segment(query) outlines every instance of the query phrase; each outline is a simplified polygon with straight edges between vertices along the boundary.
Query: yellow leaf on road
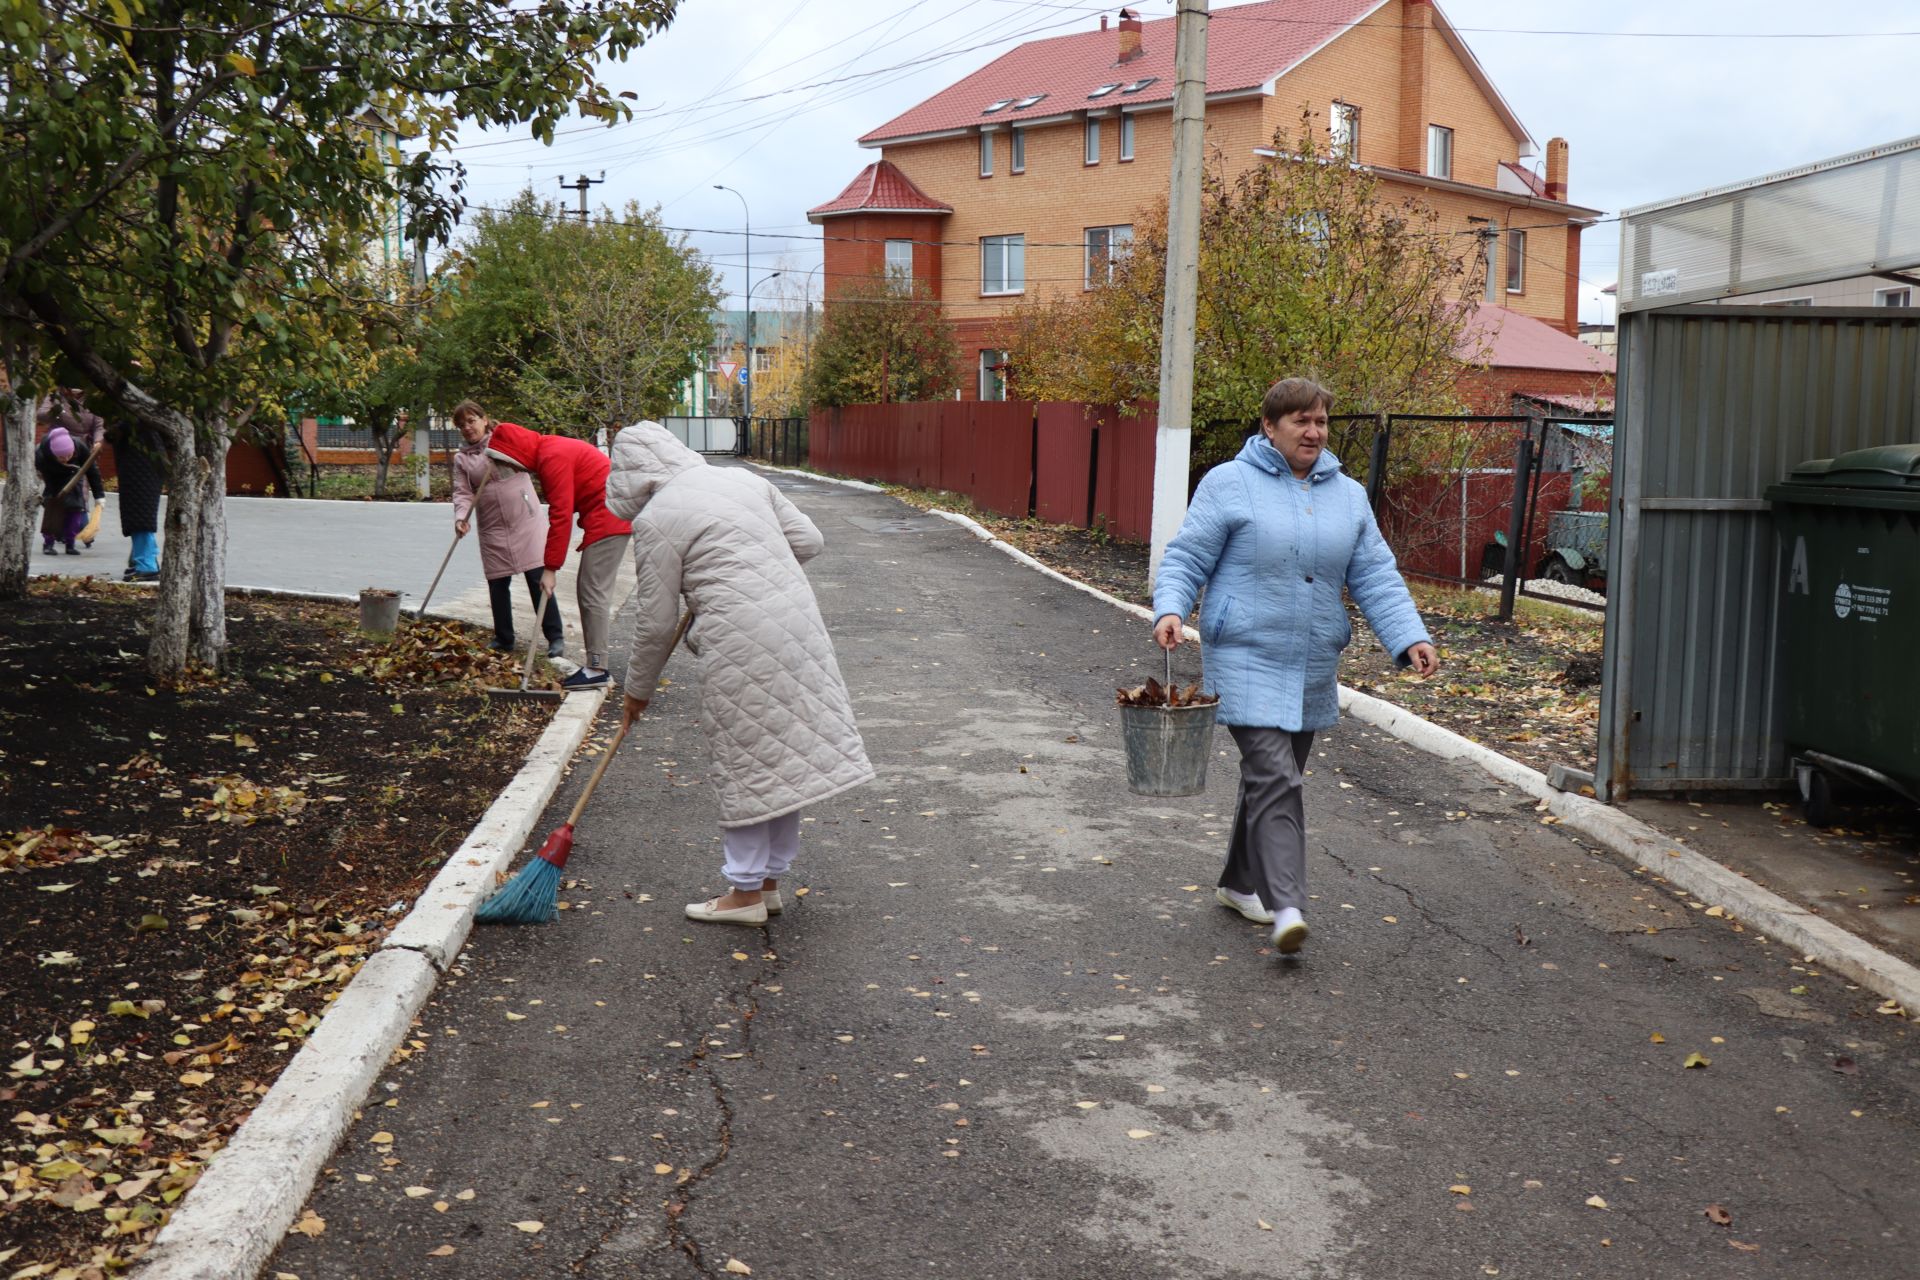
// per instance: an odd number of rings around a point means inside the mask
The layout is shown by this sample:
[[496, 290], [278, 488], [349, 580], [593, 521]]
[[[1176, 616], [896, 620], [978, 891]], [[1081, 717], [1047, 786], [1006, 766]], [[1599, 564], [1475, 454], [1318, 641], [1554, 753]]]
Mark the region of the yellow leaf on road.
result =
[[298, 1221], [292, 1225], [291, 1230], [315, 1239], [325, 1232], [326, 1226], [325, 1220], [308, 1208], [303, 1213]]
[[1155, 1136], [1155, 1131], [1139, 1128], [1127, 1130], [1127, 1136], [1131, 1139], [1137, 1140]]
[[410, 1198], [419, 1198], [431, 1193], [431, 1188], [416, 1185], [405, 1187], [404, 1194]]
[[511, 1012], [505, 1012], [505, 1018], [510, 1021], [515, 1021], [526, 1020], [527, 1015]]
[[656, 1175], [663, 1176], [671, 1174], [674, 1168], [671, 1164], [663, 1163], [656, 1163], [653, 1167], [653, 1171]]
[[544, 1224], [536, 1220], [522, 1220], [509, 1224], [517, 1229], [528, 1234], [535, 1234], [543, 1230]]
[[1464, 1184], [1455, 1184], [1448, 1187], [1449, 1192], [1459, 1195], [1465, 1196], [1471, 1194], [1471, 1189], [1470, 1185]]
[[1683, 1061], [1683, 1069], [1704, 1068], [1711, 1065], [1711, 1059], [1697, 1052], [1689, 1054]]
[[752, 1274], [750, 1267], [736, 1258], [729, 1258], [723, 1269], [729, 1274], [748, 1275]]
[[395, 1140], [394, 1135], [386, 1131], [378, 1131], [368, 1140], [374, 1144], [392, 1144]]
[[449, 1244], [444, 1244], [429, 1252], [428, 1256], [433, 1257], [445, 1257], [452, 1256], [456, 1251], [455, 1247]]
[[1651, 1043], [1658, 1044], [1666, 1043], [1666, 1039], [1662, 1033], [1655, 1031], [1649, 1037]]
[[1262, 1219], [1255, 1219], [1259, 1229], [1265, 1231], [1271, 1231], [1275, 1228], [1270, 1223]]
[[1099, 1104], [1093, 1101], [1080, 1101], [1073, 1104], [1078, 1108], [1084, 1110], [1096, 1109]]
[[1608, 1205], [1605, 1199], [1598, 1195], [1594, 1195], [1587, 1198], [1584, 1203], [1589, 1207], [1596, 1209], [1603, 1210], [1607, 1209]]

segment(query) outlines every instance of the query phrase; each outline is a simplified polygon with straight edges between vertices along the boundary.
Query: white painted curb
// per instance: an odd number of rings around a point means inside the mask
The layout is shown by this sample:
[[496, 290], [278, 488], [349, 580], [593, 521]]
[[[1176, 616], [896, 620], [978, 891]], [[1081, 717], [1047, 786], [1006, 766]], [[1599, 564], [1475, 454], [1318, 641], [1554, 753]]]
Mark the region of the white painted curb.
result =
[[748, 458], [748, 464], [758, 469], [858, 490], [867, 492], [884, 493], [888, 491], [883, 487], [866, 482], [836, 477], [803, 469], [782, 467]]
[[[1720, 906], [1746, 924], [1797, 949], [1811, 961], [1920, 1013], [1920, 969], [1674, 840], [1641, 821], [1590, 798], [1559, 791], [1548, 784], [1544, 774], [1387, 701], [1342, 685], [1339, 689], [1340, 708], [1348, 714], [1435, 756], [1473, 764], [1500, 782], [1546, 804], [1568, 830], [1578, 832], [1617, 855], [1629, 859], [1710, 906]], [[962, 514], [935, 508], [931, 513], [961, 526], [1027, 566], [1148, 622], [1153, 620], [1151, 609], [1125, 601], [1053, 570]], [[877, 487], [803, 472], [791, 473], [869, 490]], [[1187, 638], [1198, 638], [1191, 627], [1185, 628]]]
[[318, 1028], [181, 1203], [138, 1265], [140, 1280], [232, 1280], [257, 1275], [294, 1221], [322, 1169], [394, 1049], [402, 1042], [444, 968], [465, 941], [476, 907], [494, 889], [494, 872], [510, 863], [559, 785], [567, 764], [587, 735], [605, 698], [604, 689], [569, 695], [517, 773], [413, 907], [327, 1010]]

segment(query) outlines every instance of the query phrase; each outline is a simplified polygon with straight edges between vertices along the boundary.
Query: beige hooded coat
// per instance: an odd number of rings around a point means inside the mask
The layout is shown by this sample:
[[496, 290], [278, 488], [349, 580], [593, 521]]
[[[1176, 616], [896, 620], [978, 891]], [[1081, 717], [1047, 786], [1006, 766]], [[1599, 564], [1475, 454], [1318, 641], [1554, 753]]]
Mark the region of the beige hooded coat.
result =
[[637, 616], [625, 688], [637, 697], [650, 697], [668, 657], [684, 598], [694, 620], [687, 639], [701, 672], [701, 725], [708, 740], [723, 829], [760, 823], [830, 797], [874, 778], [827, 631], [802, 565], [824, 546], [820, 531], [766, 479], [746, 469], [712, 467], [659, 424], [644, 421], [619, 432], [614, 443], [606, 500], [615, 516], [633, 522]]

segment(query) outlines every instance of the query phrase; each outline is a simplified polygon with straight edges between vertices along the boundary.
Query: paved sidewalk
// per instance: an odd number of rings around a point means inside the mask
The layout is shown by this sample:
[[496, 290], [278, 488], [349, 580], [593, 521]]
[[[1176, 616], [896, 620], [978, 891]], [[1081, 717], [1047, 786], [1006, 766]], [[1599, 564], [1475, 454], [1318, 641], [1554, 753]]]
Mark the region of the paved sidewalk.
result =
[[[1730, 922], [1707, 918], [1612, 859], [1585, 850], [1486, 780], [1351, 723], [1316, 742], [1308, 792], [1314, 937], [1298, 963], [1263, 954], [1259, 932], [1211, 903], [1237, 772], [1224, 731], [1208, 795], [1153, 803], [1126, 794], [1111, 690], [1159, 665], [1140, 623], [890, 499], [782, 478], [829, 539], [811, 570], [882, 779], [809, 812], [795, 905], [763, 931], [689, 925], [679, 905], [718, 889], [718, 844], [685, 653], [583, 821], [559, 924], [479, 933], [422, 1018], [415, 1054], [388, 1070], [311, 1202], [325, 1233], [288, 1239], [269, 1270], [301, 1277], [723, 1277], [734, 1259], [765, 1280], [922, 1275], [1121, 1277], [1904, 1277], [1912, 1274], [1920, 1183], [1920, 1057], [1906, 1023]], [[537, 831], [560, 821], [586, 775], [577, 769]]]

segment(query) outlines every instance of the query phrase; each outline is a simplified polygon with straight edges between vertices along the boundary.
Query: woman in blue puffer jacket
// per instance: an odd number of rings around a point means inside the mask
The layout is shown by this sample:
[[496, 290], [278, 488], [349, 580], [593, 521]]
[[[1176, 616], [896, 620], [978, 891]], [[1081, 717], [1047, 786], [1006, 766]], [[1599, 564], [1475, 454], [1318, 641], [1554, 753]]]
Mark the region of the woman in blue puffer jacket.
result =
[[1352, 631], [1341, 595], [1344, 587], [1396, 663], [1428, 678], [1439, 668], [1438, 656], [1370, 509], [1364, 488], [1342, 472], [1338, 459], [1325, 449], [1332, 394], [1307, 378], [1276, 382], [1263, 399], [1261, 429], [1232, 462], [1213, 468], [1201, 481], [1180, 530], [1167, 546], [1154, 587], [1155, 640], [1168, 650], [1180, 644], [1184, 620], [1205, 588], [1200, 620], [1208, 684], [1220, 697], [1218, 721], [1228, 726], [1242, 754], [1242, 774], [1232, 838], [1216, 898], [1223, 905], [1272, 928], [1272, 942], [1283, 955], [1297, 952], [1306, 939], [1303, 773], [1314, 733], [1338, 720], [1337, 668]]

